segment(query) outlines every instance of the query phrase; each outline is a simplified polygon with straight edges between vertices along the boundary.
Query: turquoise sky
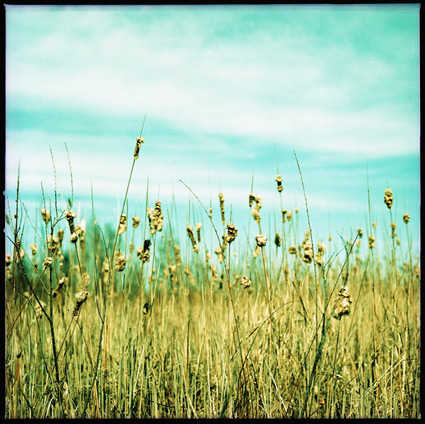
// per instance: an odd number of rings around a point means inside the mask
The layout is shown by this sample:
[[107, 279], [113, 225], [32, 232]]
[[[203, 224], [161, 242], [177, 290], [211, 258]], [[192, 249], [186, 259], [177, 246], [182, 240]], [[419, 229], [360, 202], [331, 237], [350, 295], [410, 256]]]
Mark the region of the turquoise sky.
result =
[[[144, 6], [140, 7], [84, 6], [6, 6], [6, 194], [13, 199], [19, 161], [22, 198], [31, 211], [40, 205], [41, 181], [48, 196], [52, 197], [54, 184], [49, 146], [53, 151], [57, 174], [57, 185], [63, 201], [71, 194], [66, 142], [71, 156], [75, 199], [80, 204], [81, 214], [90, 213], [90, 185], [95, 193], [95, 207], [100, 219], [115, 221], [125, 190], [136, 138], [146, 113], [145, 140], [130, 191], [130, 214], [142, 213], [148, 176], [151, 204], [158, 198], [168, 207], [174, 195], [181, 220], [190, 224], [187, 205], [192, 196], [179, 180], [187, 182], [208, 207], [211, 199], [218, 212], [218, 193], [222, 191], [239, 229], [245, 228], [249, 211], [247, 204], [254, 172], [254, 192], [262, 197], [264, 217], [281, 209], [274, 179], [278, 169], [284, 181], [283, 206], [288, 209], [300, 208], [300, 228], [306, 229], [304, 198], [293, 150], [300, 160], [314, 232], [325, 241], [330, 233], [347, 235], [365, 225], [368, 212], [367, 183], [368, 175], [373, 219], [389, 229], [390, 217], [382, 198], [388, 185], [394, 192], [393, 219], [402, 227], [402, 215], [408, 211], [415, 251], [419, 251], [419, 147], [419, 4], [401, 5], [333, 6]], [[402, 242], [406, 240], [404, 229], [399, 231]]]

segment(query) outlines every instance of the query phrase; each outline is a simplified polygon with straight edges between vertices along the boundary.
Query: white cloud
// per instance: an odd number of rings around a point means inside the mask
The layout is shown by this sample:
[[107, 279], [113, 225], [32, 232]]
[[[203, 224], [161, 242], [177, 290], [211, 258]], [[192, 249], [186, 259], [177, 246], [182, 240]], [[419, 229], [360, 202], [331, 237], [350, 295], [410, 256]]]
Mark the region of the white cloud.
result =
[[[272, 40], [266, 45], [258, 42], [248, 46], [232, 41], [227, 44], [214, 44], [214, 40], [206, 47], [204, 31], [192, 39], [172, 40], [166, 26], [162, 36], [155, 27], [149, 26], [141, 34], [131, 28], [117, 28], [103, 19], [92, 22], [94, 28], [87, 28], [87, 15], [81, 26], [89, 33], [89, 38], [65, 31], [49, 33], [29, 45], [9, 53], [7, 67], [7, 95], [11, 97], [20, 96], [50, 102], [58, 107], [78, 108], [94, 114], [104, 114], [109, 117], [132, 116], [145, 112], [151, 117], [189, 132], [244, 137], [254, 137], [264, 143], [276, 143], [299, 149], [348, 153], [362, 157], [378, 157], [418, 151], [419, 126], [415, 118], [407, 117], [404, 111], [385, 104], [377, 104], [372, 88], [383, 79], [391, 78], [391, 66], [381, 58], [366, 58], [364, 63], [356, 63], [350, 52], [344, 52], [342, 68], [348, 75], [340, 74], [339, 80], [332, 80], [330, 70], [332, 63], [324, 58], [332, 49], [316, 52], [309, 50], [293, 51], [294, 40]], [[361, 109], [353, 110], [349, 106], [356, 80], [363, 94], [369, 93]]]

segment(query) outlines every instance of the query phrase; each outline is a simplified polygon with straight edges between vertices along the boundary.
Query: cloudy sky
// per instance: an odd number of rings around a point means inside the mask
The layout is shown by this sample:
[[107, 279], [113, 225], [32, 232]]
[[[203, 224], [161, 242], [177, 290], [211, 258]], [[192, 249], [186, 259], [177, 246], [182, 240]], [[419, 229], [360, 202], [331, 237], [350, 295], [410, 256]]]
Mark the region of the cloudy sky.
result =
[[382, 197], [389, 186], [395, 195], [393, 214], [400, 227], [403, 213], [410, 212], [412, 236], [417, 251], [419, 247], [419, 5], [326, 6], [96, 6], [6, 6], [6, 194], [13, 199], [19, 162], [22, 199], [28, 205], [40, 206], [41, 182], [48, 197], [52, 196], [54, 184], [50, 147], [53, 151], [57, 175], [57, 186], [64, 204], [71, 191], [66, 144], [71, 158], [75, 201], [90, 214], [90, 193], [93, 186], [96, 214], [106, 220], [115, 220], [124, 194], [135, 144], [145, 115], [144, 143], [130, 189], [131, 214], [143, 212], [148, 177], [150, 202], [158, 198], [169, 208], [174, 197], [179, 216], [188, 224], [188, 204], [194, 199], [180, 180], [191, 186], [204, 203], [218, 210], [218, 194], [221, 190], [239, 228], [244, 228], [249, 211], [247, 205], [253, 177], [253, 191], [262, 197], [264, 214], [280, 211], [281, 206], [274, 179], [278, 170], [283, 179], [282, 207], [300, 210], [300, 220], [305, 219], [304, 200], [294, 150], [300, 162], [313, 226], [322, 237], [339, 232], [348, 235], [367, 224], [369, 183], [373, 220], [389, 227], [390, 218]]

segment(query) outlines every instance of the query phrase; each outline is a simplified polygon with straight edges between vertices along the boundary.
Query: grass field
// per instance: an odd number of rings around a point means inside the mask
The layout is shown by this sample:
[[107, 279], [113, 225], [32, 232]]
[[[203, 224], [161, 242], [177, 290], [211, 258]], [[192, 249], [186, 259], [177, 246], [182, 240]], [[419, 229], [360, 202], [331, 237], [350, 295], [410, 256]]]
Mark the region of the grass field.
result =
[[[392, 226], [384, 230], [368, 220], [368, 228], [354, 229], [352, 240], [331, 239], [316, 241], [314, 228], [299, 228], [299, 210], [280, 212], [273, 233], [261, 228], [261, 199], [247, 192], [248, 231], [238, 231], [238, 222], [230, 223], [224, 195], [217, 193], [214, 210], [205, 210], [193, 192], [194, 205], [204, 219], [185, 228], [187, 237], [181, 239], [159, 199], [146, 200], [145, 215], [131, 219], [127, 199], [132, 173], [132, 167], [115, 230], [98, 227], [95, 212], [84, 220], [73, 212], [73, 195], [66, 204], [58, 204], [56, 194], [39, 212], [38, 225], [33, 224], [21, 202], [17, 185], [16, 205], [5, 212], [9, 231], [5, 271], [6, 355], [6, 418], [209, 417], [307, 417], [311, 418], [420, 417], [420, 281], [419, 258], [412, 253], [408, 211], [402, 216], [392, 216], [392, 204], [398, 196], [384, 186], [382, 192]], [[390, 233], [377, 255], [375, 244], [380, 230]], [[142, 141], [139, 137], [134, 154], [134, 168]], [[281, 180], [276, 177], [277, 193], [281, 197]], [[213, 233], [212, 239], [204, 236], [206, 227]], [[211, 213], [222, 223], [214, 226]]]

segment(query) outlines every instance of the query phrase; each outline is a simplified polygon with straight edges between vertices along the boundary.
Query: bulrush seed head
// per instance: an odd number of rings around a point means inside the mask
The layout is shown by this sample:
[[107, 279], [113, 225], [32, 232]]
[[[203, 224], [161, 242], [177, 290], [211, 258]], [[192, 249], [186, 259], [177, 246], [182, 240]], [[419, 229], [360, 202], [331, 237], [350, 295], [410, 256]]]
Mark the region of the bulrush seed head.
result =
[[34, 243], [30, 245], [31, 253], [32, 251], [32, 256], [35, 256], [37, 252], [38, 248], [38, 246]]
[[121, 224], [120, 222], [118, 230], [118, 235], [120, 235], [124, 233], [127, 229], [127, 226], [125, 224]]
[[253, 258], [255, 258], [259, 255], [261, 251], [261, 247], [260, 247], [257, 245], [253, 252]]
[[291, 211], [287, 211], [286, 217], [289, 222], [292, 218], [292, 213]]
[[238, 229], [232, 223], [228, 223], [227, 228], [227, 241], [229, 244], [234, 241], [237, 235]]
[[176, 260], [176, 266], [181, 266], [182, 262], [180, 254], [180, 248], [178, 244], [174, 244], [173, 248], [174, 252], [175, 262]]
[[193, 249], [195, 252], [199, 251], [199, 247], [197, 245], [193, 232], [193, 227], [189, 225], [188, 225], [186, 229], [188, 235], [192, 243]]
[[305, 263], [310, 264], [312, 261], [313, 257], [313, 253], [312, 244], [308, 241], [303, 244], [303, 248], [304, 252], [303, 254], [303, 258], [302, 258]]
[[348, 315], [350, 312], [351, 302], [352, 304], [351, 295], [347, 286], [343, 286], [340, 290], [338, 296], [335, 303], [334, 318], [339, 319], [341, 319], [342, 315]]
[[75, 232], [74, 219], [76, 216], [75, 212], [71, 210], [68, 210], [66, 213], [66, 218], [69, 224], [70, 232], [72, 234]]
[[151, 234], [153, 234], [157, 231], [162, 231], [163, 225], [163, 215], [161, 209], [161, 203], [158, 199], [155, 204], [155, 208], [154, 209], [148, 208], [147, 209], [150, 226], [150, 230]]
[[147, 262], [149, 261], [150, 251], [150, 245], [151, 243], [149, 239], [145, 240], [144, 239], [144, 244], [143, 248], [141, 247], [139, 247], [136, 251], [136, 253], [139, 259], [143, 262]]
[[47, 225], [50, 220], [51, 218], [50, 212], [46, 209], [41, 209], [41, 212], [40, 210], [42, 217], [43, 220]]
[[223, 250], [222, 250], [221, 246], [220, 246], [216, 248], [214, 252], [218, 257], [218, 262], [221, 263], [223, 262], [224, 258], [223, 254]]
[[297, 253], [297, 248], [293, 245], [291, 245], [288, 250], [289, 254], [296, 255]]
[[361, 237], [362, 239], [363, 233], [363, 231], [360, 227], [357, 232], [360, 239]]
[[392, 222], [391, 225], [392, 233], [391, 237], [393, 238], [397, 237], [396, 236], [395, 230], [397, 226], [395, 222]]
[[275, 179], [275, 180], [277, 183], [277, 191], [279, 192], [283, 191], [283, 187], [282, 183], [283, 181], [280, 175], [277, 175]]
[[276, 247], [280, 247], [281, 245], [281, 240], [282, 240], [280, 235], [281, 234], [277, 233], [275, 235], [275, 240], [274, 240]]
[[262, 247], [266, 246], [267, 240], [267, 236], [262, 234], [257, 234], [256, 237], [256, 242], [257, 246], [261, 248]]
[[49, 235], [48, 235], [47, 239], [47, 243], [49, 251], [51, 252], [53, 256], [57, 256], [57, 255], [59, 251], [59, 244], [58, 240], [55, 236]]
[[287, 210], [282, 209], [284, 210], [281, 211], [282, 215], [282, 221], [283, 223], [286, 222], [286, 218]]
[[406, 213], [403, 215], [403, 220], [405, 224], [409, 224], [408, 223], [410, 219], [410, 215]]
[[249, 205], [250, 209], [252, 207], [255, 200], [255, 195], [251, 194], [249, 194]]
[[255, 207], [252, 210], [252, 214], [254, 218], [255, 221], [259, 224], [260, 224], [261, 218], [260, 210], [262, 206], [262, 199], [258, 196], [254, 196], [254, 200], [256, 203]]
[[144, 143], [144, 138], [142, 137], [138, 137], [136, 140], [136, 144], [133, 156], [134, 156], [135, 159], [137, 159], [139, 158], [139, 154], [140, 148], [142, 143]]
[[118, 251], [116, 254], [116, 261], [115, 268], [118, 272], [122, 272], [125, 268], [126, 263], [126, 259], [123, 253], [122, 253]]
[[6, 254], [5, 262], [6, 266], [10, 266], [10, 265], [12, 262], [12, 255], [8, 253], [9, 254]]
[[89, 294], [89, 292], [85, 290], [82, 291], [76, 294], [76, 296], [77, 300], [73, 311], [73, 315], [74, 317], [78, 315], [80, 309], [82, 304], [86, 301]]
[[241, 284], [245, 289], [251, 286], [252, 282], [247, 276], [243, 275], [240, 282]]
[[220, 208], [221, 212], [221, 216], [223, 225], [225, 224], [225, 216], [224, 201], [224, 197], [222, 193], [220, 192], [218, 196], [219, 198]]
[[58, 229], [57, 233], [57, 237], [59, 242], [59, 246], [62, 246], [62, 242], [64, 238], [64, 230], [62, 229]]
[[118, 231], [118, 235], [120, 235], [124, 233], [127, 229], [126, 223], [127, 219], [125, 214], [122, 214], [120, 217], [120, 221]]
[[53, 260], [53, 258], [52, 257], [48, 257], [44, 259], [43, 266], [46, 268], [51, 268]]
[[387, 206], [390, 209], [392, 207], [393, 203], [393, 196], [392, 192], [390, 188], [387, 188], [385, 191], [384, 197], [384, 201]]
[[369, 234], [368, 242], [368, 246], [371, 250], [375, 245], [375, 238], [373, 234], [371, 234], [370, 236]]
[[140, 222], [140, 218], [136, 216], [133, 216], [132, 218], [133, 224], [133, 228], [137, 228]]
[[76, 243], [78, 239], [78, 236], [74, 231], [71, 235], [70, 239], [72, 243]]
[[198, 223], [195, 225], [195, 229], [197, 232], [197, 240], [199, 244], [201, 241], [201, 234], [200, 232], [202, 227], [202, 223]]

